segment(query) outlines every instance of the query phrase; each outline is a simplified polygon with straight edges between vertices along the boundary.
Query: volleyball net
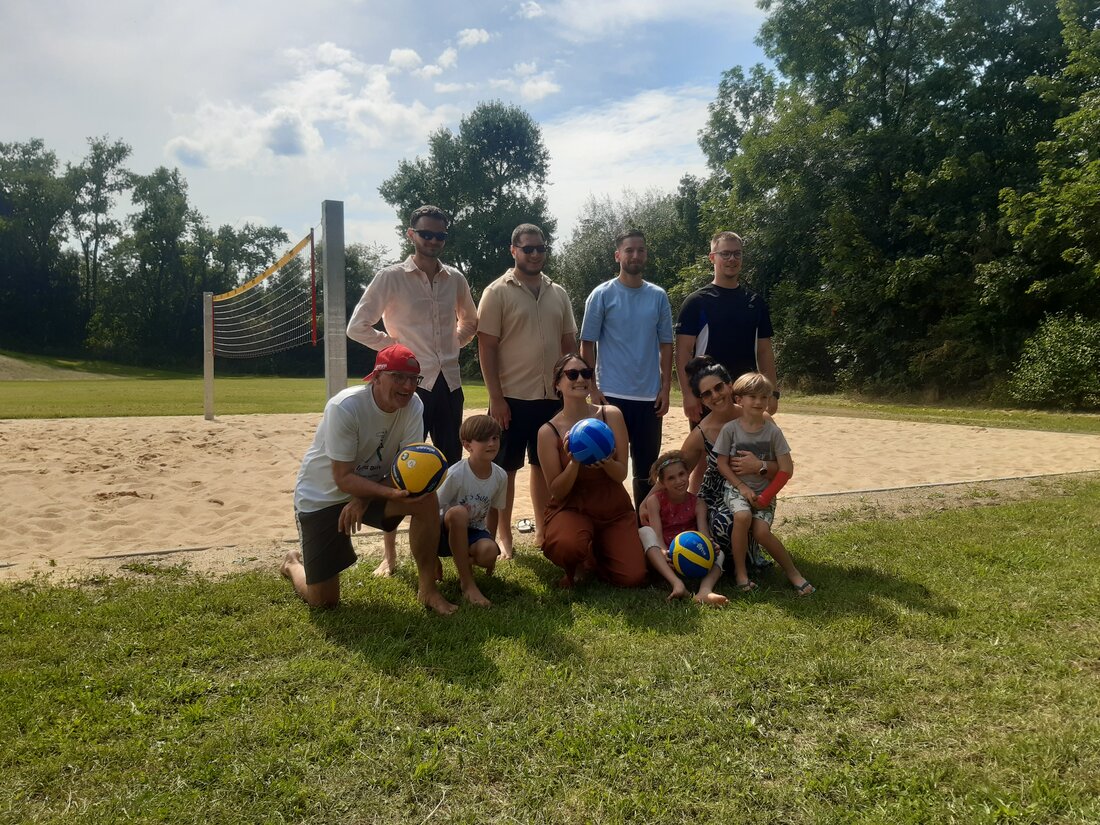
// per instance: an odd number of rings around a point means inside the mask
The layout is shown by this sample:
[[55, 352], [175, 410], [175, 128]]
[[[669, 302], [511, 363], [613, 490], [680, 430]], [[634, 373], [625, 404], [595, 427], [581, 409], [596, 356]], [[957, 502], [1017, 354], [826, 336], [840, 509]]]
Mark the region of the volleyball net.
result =
[[[204, 413], [208, 420], [214, 419], [214, 357], [244, 359], [268, 356], [308, 344], [316, 346], [323, 336], [326, 399], [347, 387], [344, 221], [343, 202], [325, 200], [322, 204], [321, 237], [322, 266], [318, 269], [313, 230], [272, 266], [233, 289], [217, 295], [207, 292], [203, 296], [204, 330]], [[318, 293], [324, 301], [319, 307]]]
[[212, 296], [212, 339], [214, 356], [241, 359], [271, 355], [306, 344], [317, 345], [317, 295], [314, 235], [313, 230], [271, 267], [232, 290]]

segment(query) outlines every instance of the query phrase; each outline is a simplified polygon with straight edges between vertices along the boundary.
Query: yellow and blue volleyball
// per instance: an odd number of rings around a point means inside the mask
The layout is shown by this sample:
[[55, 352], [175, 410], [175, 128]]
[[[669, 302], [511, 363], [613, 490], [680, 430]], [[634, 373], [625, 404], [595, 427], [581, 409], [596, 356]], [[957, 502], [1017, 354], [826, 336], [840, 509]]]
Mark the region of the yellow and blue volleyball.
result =
[[432, 492], [442, 483], [447, 471], [447, 463], [443, 454], [433, 445], [426, 443], [412, 443], [402, 448], [395, 458], [391, 470], [391, 475], [394, 485], [400, 489], [407, 490], [412, 496]]
[[713, 566], [716, 556], [714, 546], [708, 538], [696, 531], [684, 531], [675, 536], [669, 547], [669, 560], [675, 570], [685, 577], [694, 578], [700, 578], [706, 575]]
[[611, 428], [604, 422], [595, 418], [588, 418], [578, 421], [567, 433], [567, 446], [570, 453], [582, 464], [589, 465], [605, 459], [613, 454], [615, 447], [615, 439]]

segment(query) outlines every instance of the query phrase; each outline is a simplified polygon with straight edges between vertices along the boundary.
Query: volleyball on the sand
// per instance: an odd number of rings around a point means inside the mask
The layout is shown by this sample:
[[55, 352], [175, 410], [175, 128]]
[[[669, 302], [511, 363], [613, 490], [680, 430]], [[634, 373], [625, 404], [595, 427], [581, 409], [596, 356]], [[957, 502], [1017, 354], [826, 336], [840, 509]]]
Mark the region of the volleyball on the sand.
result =
[[669, 560], [678, 573], [690, 578], [699, 578], [705, 576], [712, 567], [715, 560], [715, 551], [713, 545], [708, 538], [695, 531], [684, 531], [675, 536], [669, 547]]
[[611, 428], [604, 422], [594, 418], [586, 418], [574, 424], [567, 434], [567, 446], [570, 453], [581, 463], [586, 465], [596, 463], [609, 457], [615, 449], [615, 439]]
[[394, 459], [391, 471], [393, 482], [398, 488], [409, 491], [412, 496], [434, 491], [444, 479], [447, 469], [446, 459], [437, 448], [427, 443], [412, 443], [403, 448]]

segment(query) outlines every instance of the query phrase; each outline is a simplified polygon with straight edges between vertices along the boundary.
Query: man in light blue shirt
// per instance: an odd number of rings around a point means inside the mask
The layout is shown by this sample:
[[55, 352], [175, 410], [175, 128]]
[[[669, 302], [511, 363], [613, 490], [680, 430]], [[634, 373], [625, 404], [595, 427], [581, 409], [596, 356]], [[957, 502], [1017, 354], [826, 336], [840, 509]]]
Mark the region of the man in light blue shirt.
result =
[[648, 256], [643, 232], [631, 229], [616, 237], [615, 259], [619, 265], [619, 276], [596, 287], [587, 298], [581, 333], [581, 353], [589, 363], [596, 363], [596, 386], [592, 394], [592, 402], [612, 404], [621, 410], [626, 422], [630, 444], [634, 499], [636, 508], [650, 491], [648, 473], [660, 450], [663, 418], [669, 407], [674, 336], [669, 298], [663, 289], [644, 280], [642, 274]]

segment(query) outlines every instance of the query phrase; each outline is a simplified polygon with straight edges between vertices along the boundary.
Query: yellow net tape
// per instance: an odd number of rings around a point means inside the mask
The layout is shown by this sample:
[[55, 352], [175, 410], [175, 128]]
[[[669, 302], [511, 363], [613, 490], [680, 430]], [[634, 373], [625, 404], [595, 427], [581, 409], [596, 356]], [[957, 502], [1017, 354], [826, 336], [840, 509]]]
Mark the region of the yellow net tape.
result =
[[272, 275], [297, 255], [309, 242], [311, 236], [307, 235], [278, 261], [262, 273], [230, 291], [213, 296], [212, 301], [217, 302], [227, 300], [246, 291]]

